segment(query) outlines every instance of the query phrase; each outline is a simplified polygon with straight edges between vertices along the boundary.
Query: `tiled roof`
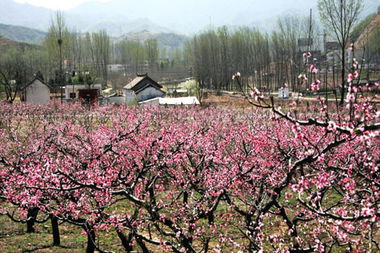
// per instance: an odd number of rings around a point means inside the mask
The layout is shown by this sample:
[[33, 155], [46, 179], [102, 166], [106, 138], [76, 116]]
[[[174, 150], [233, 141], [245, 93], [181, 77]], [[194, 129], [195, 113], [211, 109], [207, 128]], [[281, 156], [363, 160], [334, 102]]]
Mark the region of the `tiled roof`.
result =
[[143, 80], [144, 80], [146, 76], [138, 76], [125, 86], [124, 85], [124, 89], [132, 89]]
[[159, 90], [163, 87], [146, 75], [142, 75], [144, 76], [138, 76], [125, 86], [124, 85], [124, 89], [128, 90], [132, 90], [137, 93], [145, 89], [145, 88], [150, 86], [155, 88]]

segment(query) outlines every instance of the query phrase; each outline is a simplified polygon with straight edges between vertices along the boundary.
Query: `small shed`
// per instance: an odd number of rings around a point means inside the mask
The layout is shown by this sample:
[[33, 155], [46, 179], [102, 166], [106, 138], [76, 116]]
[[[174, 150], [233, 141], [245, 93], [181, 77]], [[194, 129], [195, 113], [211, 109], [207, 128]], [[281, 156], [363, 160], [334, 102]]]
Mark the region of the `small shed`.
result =
[[285, 88], [281, 87], [279, 90], [278, 95], [279, 98], [283, 98], [283, 99], [285, 98], [289, 98], [289, 88]]
[[72, 84], [70, 85], [66, 85], [65, 88], [65, 99], [68, 100], [73, 100], [77, 99], [88, 102], [92, 103], [98, 100], [100, 95], [100, 92], [102, 88], [102, 84], [90, 84], [92, 85], [84, 84]]
[[150, 78], [147, 74], [143, 74], [145, 75], [139, 75], [124, 87], [124, 91], [126, 103], [127, 105], [131, 103], [134, 99], [138, 102], [139, 102], [159, 97], [163, 97], [165, 96], [165, 92], [161, 90], [163, 87], [155, 81]]
[[140, 102], [139, 104], [144, 105], [198, 105], [200, 104], [198, 99], [194, 96], [189, 96], [191, 97], [187, 97], [167, 98], [155, 98]]
[[23, 95], [23, 100], [26, 102], [34, 104], [44, 105], [49, 103], [50, 99], [50, 91], [51, 87], [50, 86], [46, 84], [42, 78], [38, 76], [37, 76], [29, 83], [28, 83], [24, 90]]

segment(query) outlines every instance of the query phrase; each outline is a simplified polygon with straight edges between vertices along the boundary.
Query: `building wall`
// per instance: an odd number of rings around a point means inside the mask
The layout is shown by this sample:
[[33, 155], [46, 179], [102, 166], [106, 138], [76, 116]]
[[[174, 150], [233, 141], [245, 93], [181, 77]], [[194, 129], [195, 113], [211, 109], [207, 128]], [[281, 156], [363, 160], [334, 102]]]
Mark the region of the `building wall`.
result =
[[29, 103], [38, 104], [43, 105], [49, 103], [50, 99], [50, 91], [49, 87], [48, 87], [40, 81], [39, 80], [35, 80], [35, 82], [28, 86], [25, 91], [25, 101]]
[[144, 90], [137, 94], [137, 100], [138, 102], [154, 98], [159, 97], [163, 97], [165, 93], [160, 90], [156, 89], [152, 87], [149, 87], [145, 89]]
[[135, 102], [139, 102], [154, 98], [159, 97], [164, 97], [165, 93], [162, 91], [152, 87], [149, 87], [140, 92], [136, 95], [134, 91], [132, 90], [125, 90], [124, 94], [125, 96], [125, 100], [126, 106], [135, 100], [137, 101]]
[[130, 104], [132, 101], [132, 100], [136, 98], [136, 97], [133, 91], [131, 90], [125, 90], [125, 101], [126, 105]]
[[289, 88], [280, 88], [278, 93], [278, 97], [281, 98], [289, 98]]
[[157, 99], [152, 99], [138, 103], [141, 105], [146, 106], [154, 106], [152, 105], [156, 106], [160, 105], [160, 103], [159, 98], [155, 98]]
[[111, 97], [104, 99], [104, 104], [109, 105], [124, 105], [125, 103], [126, 102], [124, 97], [122, 96], [118, 96], [114, 97]]
[[[95, 89], [99, 90], [99, 94], [102, 87], [102, 85], [100, 84], [86, 85], [80, 84], [76, 84], [78, 85], [66, 85], [65, 88], [65, 99], [69, 100], [70, 99], [78, 99], [79, 97], [79, 91], [85, 89]], [[70, 94], [74, 93], [75, 93], [75, 97], [70, 97]]]

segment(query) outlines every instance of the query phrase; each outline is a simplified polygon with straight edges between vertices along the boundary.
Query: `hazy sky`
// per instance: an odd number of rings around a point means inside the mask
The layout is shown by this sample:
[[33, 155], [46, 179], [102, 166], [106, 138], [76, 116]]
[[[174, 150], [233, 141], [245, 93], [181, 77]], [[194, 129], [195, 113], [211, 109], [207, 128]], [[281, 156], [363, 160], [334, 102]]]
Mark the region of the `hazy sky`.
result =
[[58, 9], [65, 10], [76, 7], [77, 6], [83, 3], [92, 1], [93, 2], [107, 2], [111, 0], [14, 0], [17, 2], [24, 3], [28, 3], [34, 5], [48, 8], [53, 9]]
[[[5, 0], [5, 2], [14, 1], [21, 3], [26, 3], [55, 10], [59, 9], [64, 10], [68, 18], [68, 25], [84, 31], [93, 31], [105, 28], [111, 34], [125, 33], [126, 30], [171, 31], [184, 34], [191, 34], [210, 27], [216, 27], [227, 25], [232, 27], [245, 26], [257, 27], [266, 31], [271, 31], [276, 26], [278, 17], [297, 15], [302, 16], [308, 16], [310, 8], [313, 8], [313, 17], [317, 20], [319, 15], [316, 7], [318, 0], [201, 0]], [[47, 10], [38, 10], [34, 8], [37, 14], [30, 13], [30, 21], [24, 21], [26, 13], [15, 15], [2, 11], [0, 7], [0, 23], [21, 25], [46, 30], [49, 25], [50, 15]], [[380, 0], [362, 0], [366, 5], [363, 17], [375, 11], [380, 3]], [[16, 7], [22, 9], [22, 5]]]

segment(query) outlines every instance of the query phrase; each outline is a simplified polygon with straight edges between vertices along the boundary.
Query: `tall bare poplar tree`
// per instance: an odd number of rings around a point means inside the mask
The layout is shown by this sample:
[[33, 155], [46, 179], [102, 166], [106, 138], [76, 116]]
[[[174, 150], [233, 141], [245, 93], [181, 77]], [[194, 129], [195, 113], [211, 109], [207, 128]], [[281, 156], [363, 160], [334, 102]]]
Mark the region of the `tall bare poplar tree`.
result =
[[110, 38], [105, 30], [102, 30], [97, 33], [92, 33], [91, 38], [91, 49], [93, 57], [93, 62], [97, 71], [98, 75], [98, 76], [102, 76], [102, 77], [104, 84], [106, 84], [108, 80], [108, 69], [107, 67], [110, 61], [111, 51], [111, 43]]
[[345, 50], [350, 42], [350, 34], [355, 24], [358, 20], [359, 15], [363, 7], [362, 0], [318, 0], [318, 7], [320, 14], [321, 19], [323, 23], [334, 35], [340, 46], [341, 50], [341, 77], [342, 81], [341, 88], [341, 99], [340, 103], [343, 104], [344, 102], [346, 78], [346, 63]]
[[68, 49], [69, 43], [69, 32], [66, 26], [64, 17], [63, 12], [57, 11], [54, 17], [51, 22], [44, 44], [45, 48], [46, 48], [51, 68], [50, 72], [54, 72], [55, 78], [54, 76], [55, 81], [60, 85], [64, 85], [64, 76], [63, 61], [66, 56]]

